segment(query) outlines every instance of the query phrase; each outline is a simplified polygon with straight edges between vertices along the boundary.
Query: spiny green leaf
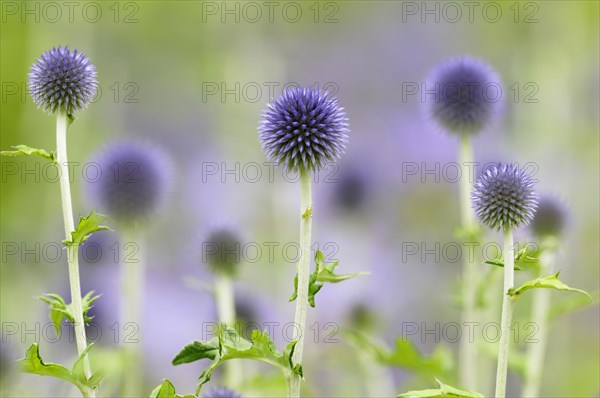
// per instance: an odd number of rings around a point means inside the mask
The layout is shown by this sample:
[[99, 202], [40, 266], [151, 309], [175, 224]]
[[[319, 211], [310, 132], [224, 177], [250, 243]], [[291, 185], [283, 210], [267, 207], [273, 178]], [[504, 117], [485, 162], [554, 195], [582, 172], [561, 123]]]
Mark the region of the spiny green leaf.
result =
[[[321, 289], [324, 282], [332, 283], [336, 283], [359, 276], [368, 275], [368, 272], [361, 272], [350, 274], [335, 274], [334, 270], [340, 263], [336, 260], [326, 265], [324, 255], [321, 251], [317, 250], [315, 257], [316, 268], [314, 272], [309, 275], [309, 290], [308, 301], [311, 307], [315, 308], [315, 296]], [[298, 285], [298, 276], [296, 275], [294, 282], [294, 291], [290, 297], [289, 302], [293, 301], [297, 299]]]
[[[531, 246], [526, 245], [515, 254], [514, 269], [519, 270], [528, 269], [535, 270], [539, 269], [539, 255], [540, 253], [536, 246], [534, 249], [536, 250], [531, 250]], [[504, 267], [504, 262], [503, 258], [495, 258], [497, 259], [486, 260], [485, 263], [487, 264], [494, 265], [500, 267]]]
[[80, 245], [86, 241], [92, 233], [97, 231], [104, 230], [110, 230], [110, 227], [99, 225], [108, 218], [108, 217], [98, 213], [93, 209], [87, 217], [80, 216], [80, 219], [75, 231], [71, 231], [71, 239], [62, 241], [68, 246], [76, 246]]
[[386, 366], [399, 367], [410, 371], [425, 379], [430, 380], [432, 376], [442, 376], [447, 378], [451, 378], [453, 364], [451, 352], [445, 347], [440, 344], [430, 356], [426, 356], [419, 352], [412, 342], [405, 337], [399, 337], [393, 350], [381, 345], [375, 343], [364, 333], [357, 331], [346, 331], [345, 334], [349, 341], [353, 343], [358, 349], [368, 352], [379, 363]]
[[94, 344], [89, 344], [76, 361], [71, 371], [61, 365], [52, 363], [44, 363], [39, 353], [39, 344], [35, 343], [26, 351], [26, 357], [20, 361], [20, 367], [23, 372], [35, 374], [43, 376], [49, 376], [61, 379], [69, 382], [77, 387], [83, 394], [87, 394], [89, 389], [97, 389], [102, 376], [98, 374], [94, 374], [89, 380], [85, 377], [83, 369], [83, 359]]
[[297, 341], [288, 344], [283, 354], [278, 351], [268, 333], [254, 330], [249, 341], [240, 336], [235, 329], [222, 325], [217, 331], [217, 335], [205, 343], [196, 341], [186, 346], [173, 360], [174, 365], [191, 362], [201, 359], [212, 359], [212, 363], [199, 375], [198, 395], [202, 386], [210, 380], [212, 373], [219, 365], [228, 360], [237, 359], [251, 359], [267, 363], [282, 370], [286, 375], [292, 372], [302, 375], [302, 369], [300, 365], [293, 365], [291, 358]]
[[163, 379], [163, 382], [152, 391], [149, 398], [193, 398], [197, 396], [191, 394], [183, 395], [176, 394], [176, 391], [172, 383], [167, 379]]
[[580, 289], [572, 288], [560, 281], [558, 278], [560, 272], [549, 276], [537, 278], [526, 282], [517, 288], [510, 289], [508, 292], [509, 295], [516, 299], [521, 294], [525, 291], [535, 288], [550, 288], [559, 290], [575, 292], [580, 293], [587, 296], [589, 300], [593, 300], [590, 294], [585, 291]]
[[[48, 304], [50, 308], [50, 316], [58, 336], [61, 336], [61, 329], [64, 318], [73, 323], [75, 322], [74, 309], [73, 304], [66, 304], [65, 300], [59, 295], [50, 293], [39, 297], [40, 300]], [[99, 295], [93, 296], [94, 291], [89, 291], [82, 299], [82, 310], [84, 321], [87, 324], [94, 318], [87, 315], [92, 306], [94, 302], [100, 297]]]
[[447, 385], [436, 379], [437, 384], [438, 382], [439, 388], [437, 389], [430, 389], [414, 391], [410, 391], [396, 396], [399, 398], [435, 398], [440, 397], [463, 398], [483, 398], [484, 396], [480, 393], [461, 390], [457, 388]]
[[5, 156], [16, 156], [23, 155], [34, 156], [38, 156], [49, 160], [54, 163], [56, 162], [56, 153], [53, 151], [48, 151], [41, 149], [31, 147], [24, 145], [19, 145], [11, 147], [17, 150], [13, 151], [1, 151], [0, 155]]

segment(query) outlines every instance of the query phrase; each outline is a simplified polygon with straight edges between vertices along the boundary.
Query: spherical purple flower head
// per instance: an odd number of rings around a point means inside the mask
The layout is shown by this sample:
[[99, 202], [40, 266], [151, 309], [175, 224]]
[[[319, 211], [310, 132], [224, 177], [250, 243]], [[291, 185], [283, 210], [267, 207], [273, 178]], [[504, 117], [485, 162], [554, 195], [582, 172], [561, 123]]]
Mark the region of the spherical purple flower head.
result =
[[203, 395], [204, 398], [241, 398], [242, 396], [238, 393], [230, 389], [223, 387], [217, 387], [219, 388], [214, 388], [207, 393], [208, 394]]
[[202, 261], [207, 264], [215, 274], [221, 274], [233, 276], [237, 273], [238, 267], [242, 259], [242, 244], [240, 235], [233, 226], [224, 223], [213, 227], [211, 229], [202, 243]]
[[530, 226], [535, 235], [539, 237], [554, 236], [558, 236], [562, 231], [565, 224], [566, 218], [564, 206], [556, 199], [549, 197], [544, 197], [540, 199], [535, 216], [532, 221]]
[[425, 90], [433, 90], [433, 93], [424, 93], [427, 114], [445, 131], [460, 134], [477, 134], [493, 121], [501, 107], [501, 86], [499, 77], [488, 65], [477, 59], [470, 57], [464, 57], [447, 61], [436, 68], [427, 80]]
[[127, 223], [144, 221], [159, 209], [165, 200], [170, 187], [170, 162], [165, 153], [156, 147], [145, 143], [138, 143], [123, 141], [114, 143], [97, 153], [90, 165], [95, 163], [95, 167], [88, 168], [102, 171], [97, 178], [87, 176], [90, 198], [102, 213], [104, 212], [117, 221]]
[[259, 136], [263, 149], [269, 158], [286, 166], [289, 170], [298, 171], [312, 171], [317, 170], [325, 163], [339, 158], [344, 151], [347, 140], [348, 124], [343, 108], [338, 105], [338, 101], [327, 93], [323, 93], [307, 88], [294, 87], [286, 89], [282, 96], [268, 104], [259, 127]]
[[526, 225], [533, 219], [537, 206], [537, 197], [534, 187], [534, 182], [529, 174], [523, 170], [510, 164], [499, 164], [489, 168], [482, 173], [474, 185], [471, 195], [475, 212], [481, 223], [486, 225], [492, 229], [501, 229], [506, 226], [513, 229], [521, 225]]
[[85, 55], [77, 50], [71, 51], [69, 46], [64, 47], [60, 46], [43, 54], [31, 68], [29, 76], [29, 90], [34, 101], [38, 107], [52, 114], [63, 108], [70, 115], [85, 108], [95, 96], [98, 85], [95, 67]]

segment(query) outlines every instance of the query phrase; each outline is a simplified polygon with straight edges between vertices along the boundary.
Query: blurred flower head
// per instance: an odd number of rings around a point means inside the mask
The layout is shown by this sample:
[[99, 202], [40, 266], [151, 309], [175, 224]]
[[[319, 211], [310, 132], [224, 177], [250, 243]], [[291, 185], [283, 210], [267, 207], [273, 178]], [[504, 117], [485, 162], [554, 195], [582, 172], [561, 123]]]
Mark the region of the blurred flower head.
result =
[[68, 114], [84, 109], [91, 101], [96, 93], [98, 85], [95, 67], [85, 55], [77, 50], [71, 51], [69, 46], [64, 47], [60, 46], [43, 53], [31, 68], [28, 87], [34, 101], [38, 107], [52, 114], [61, 109], [65, 110]]
[[544, 196], [540, 199], [535, 216], [532, 221], [530, 227], [534, 234], [539, 237], [552, 236], [559, 236], [564, 227], [566, 216], [566, 212], [564, 206], [556, 199]]
[[309, 171], [318, 170], [324, 163], [338, 159], [344, 151], [347, 140], [348, 125], [345, 113], [339, 105], [337, 100], [328, 94], [307, 88], [292, 87], [287, 89], [281, 97], [268, 104], [259, 127], [259, 136], [263, 149], [269, 158], [286, 166], [289, 170], [300, 171]]
[[202, 396], [205, 398], [241, 398], [240, 394], [230, 389], [223, 387], [216, 387], [218, 388], [214, 388], [204, 395]]
[[488, 65], [477, 59], [470, 57], [463, 57], [446, 61], [433, 70], [426, 83], [426, 90], [433, 90], [433, 93], [427, 93], [425, 99], [427, 113], [444, 131], [460, 134], [474, 134], [478, 133], [491, 123], [501, 108], [501, 86], [499, 77]]
[[361, 169], [355, 168], [351, 168], [341, 172], [334, 186], [333, 199], [334, 204], [339, 208], [350, 212], [359, 211], [363, 208], [368, 197], [370, 188], [367, 176]]
[[202, 243], [202, 262], [208, 264], [209, 268], [216, 274], [221, 274], [233, 276], [237, 273], [239, 265], [242, 259], [242, 244], [240, 234], [234, 226], [223, 223], [212, 227]]
[[171, 185], [170, 171], [171, 165], [166, 154], [158, 148], [149, 144], [126, 141], [113, 143], [98, 152], [92, 160], [100, 171], [98, 179], [88, 179], [88, 190], [91, 200], [100, 210], [119, 222], [129, 223], [146, 221], [150, 216], [156, 213], [164, 202]]
[[512, 229], [527, 224], [533, 219], [537, 205], [537, 195], [534, 188], [534, 182], [529, 174], [523, 170], [511, 164], [504, 164], [500, 163], [485, 170], [478, 178], [474, 185], [471, 195], [475, 212], [481, 223], [493, 229], [500, 229], [506, 226]]

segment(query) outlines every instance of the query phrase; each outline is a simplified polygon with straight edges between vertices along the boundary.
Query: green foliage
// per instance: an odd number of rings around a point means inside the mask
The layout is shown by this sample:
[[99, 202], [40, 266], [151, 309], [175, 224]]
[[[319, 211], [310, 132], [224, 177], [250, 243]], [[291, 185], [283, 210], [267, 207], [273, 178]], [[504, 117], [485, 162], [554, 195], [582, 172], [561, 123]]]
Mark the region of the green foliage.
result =
[[[309, 290], [308, 301], [311, 307], [315, 308], [315, 297], [322, 287], [324, 282], [331, 283], [338, 283], [362, 275], [368, 275], [368, 272], [361, 272], [349, 274], [336, 274], [335, 269], [339, 264], [338, 259], [325, 265], [325, 259], [324, 255], [321, 251], [317, 250], [315, 257], [316, 268], [314, 272], [310, 274], [309, 281]], [[289, 300], [290, 302], [296, 300], [298, 291], [298, 276], [296, 275], [294, 282], [294, 291]]]
[[572, 288], [560, 281], [558, 278], [560, 271], [554, 274], [549, 276], [537, 278], [526, 282], [517, 288], [510, 289], [508, 292], [509, 295], [516, 299], [525, 291], [535, 288], [550, 288], [565, 291], [575, 292], [580, 293], [587, 296], [589, 300], [593, 300], [590, 294], [585, 291], [580, 289]]
[[[71, 323], [75, 323], [75, 318], [73, 304], [66, 304], [65, 300], [60, 295], [50, 293], [38, 298], [49, 305], [50, 312], [50, 316], [58, 336], [61, 336], [61, 327], [65, 318], [69, 320]], [[100, 295], [93, 296], [94, 291], [89, 291], [82, 299], [82, 309], [84, 321], [87, 324], [94, 318], [87, 315], [94, 303], [100, 296]]]
[[0, 155], [5, 156], [18, 156], [22, 155], [33, 156], [38, 156], [46, 159], [56, 164], [56, 153], [53, 151], [48, 151], [41, 149], [31, 147], [24, 145], [17, 145], [11, 147], [15, 149], [14, 151], [0, 151]]
[[84, 351], [75, 362], [71, 370], [68, 369], [61, 365], [52, 363], [44, 363], [39, 353], [39, 347], [38, 343], [34, 343], [26, 352], [26, 357], [20, 361], [20, 367], [23, 372], [35, 374], [43, 376], [50, 376], [64, 380], [74, 385], [81, 391], [85, 397], [88, 389], [96, 390], [102, 378], [102, 374], [98, 372], [94, 374], [88, 379], [84, 376], [83, 359], [87, 354], [93, 345], [93, 344], [88, 345]]
[[399, 398], [429, 398], [444, 397], [467, 398], [483, 398], [484, 396], [480, 393], [461, 390], [451, 386], [447, 385], [436, 379], [436, 381], [440, 388], [434, 389], [430, 389], [414, 391], [410, 391], [396, 396]]
[[281, 370], [286, 376], [293, 372], [302, 376], [302, 368], [300, 364], [293, 365], [292, 358], [296, 341], [289, 343], [282, 354], [278, 351], [268, 333], [254, 330], [249, 341], [240, 336], [236, 330], [223, 324], [219, 328], [216, 335], [212, 339], [203, 342], [195, 341], [187, 345], [172, 361], [173, 365], [188, 363], [203, 359], [209, 359], [213, 362], [200, 374], [197, 394], [199, 394], [202, 386], [210, 380], [213, 371], [225, 361], [235, 359], [251, 359], [267, 363]]
[[[529, 245], [526, 245], [518, 251], [515, 255], [514, 268], [515, 270], [532, 269], [539, 269], [539, 252], [536, 248], [533, 251]], [[504, 262], [503, 258], [496, 258], [498, 259], [486, 260], [485, 263], [487, 264], [494, 265], [500, 267], [504, 267]]]
[[381, 345], [375, 343], [367, 336], [363, 333], [358, 331], [347, 331], [345, 334], [349, 341], [353, 343], [357, 348], [370, 354], [379, 363], [386, 366], [392, 366], [402, 368], [416, 374], [425, 379], [429, 380], [433, 377], [439, 377], [452, 378], [452, 372], [453, 362], [451, 352], [444, 346], [438, 345], [431, 356], [426, 356], [419, 352], [412, 342], [405, 337], [399, 337], [393, 350]]
[[93, 209], [87, 217], [80, 216], [80, 219], [75, 231], [71, 232], [71, 238], [68, 240], [64, 240], [63, 243], [68, 246], [76, 246], [80, 245], [86, 241], [92, 233], [97, 231], [104, 230], [110, 230], [110, 227], [99, 225], [108, 218], [106, 216], [98, 213]]
[[176, 394], [176, 391], [172, 383], [168, 379], [163, 379], [163, 382], [152, 391], [149, 398], [193, 398], [197, 396], [189, 394], [183, 395]]

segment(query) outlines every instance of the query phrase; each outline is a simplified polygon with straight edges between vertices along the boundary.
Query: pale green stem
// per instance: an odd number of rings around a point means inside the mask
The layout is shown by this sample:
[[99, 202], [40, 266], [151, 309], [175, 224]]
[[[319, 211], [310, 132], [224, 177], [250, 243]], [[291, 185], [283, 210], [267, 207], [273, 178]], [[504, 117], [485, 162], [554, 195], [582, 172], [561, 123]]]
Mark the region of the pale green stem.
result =
[[[308, 300], [311, 255], [310, 251], [311, 241], [312, 213], [311, 171], [300, 171], [300, 188], [301, 192], [300, 215], [301, 224], [300, 225], [300, 260], [297, 266], [298, 281], [297, 292], [293, 339], [297, 341], [292, 358], [293, 365], [301, 364], [303, 352]], [[298, 374], [294, 373], [288, 377], [288, 393], [290, 398], [298, 398], [300, 394], [301, 377]]]
[[[475, 220], [471, 204], [471, 198], [470, 196], [472, 188], [471, 177], [467, 171], [473, 162], [473, 155], [471, 139], [468, 134], [461, 135], [459, 154], [459, 162], [463, 171], [460, 180], [460, 212], [462, 228], [464, 232], [473, 230]], [[462, 312], [462, 323], [466, 331], [466, 323], [476, 322], [476, 298], [477, 286], [479, 279], [477, 273], [476, 259], [469, 254], [463, 256], [462, 299], [463, 303]], [[471, 390], [476, 390], [477, 372], [477, 363], [475, 334], [472, 340], [467, 333], [463, 333], [459, 347], [460, 369], [460, 382], [462, 387]]]
[[[235, 309], [234, 292], [232, 280], [229, 275], [219, 275], [215, 282], [214, 291], [219, 321], [226, 324], [231, 327], [235, 327], [236, 314]], [[224, 365], [224, 372], [223, 377], [225, 386], [232, 389], [236, 389], [240, 384], [242, 377], [242, 369], [240, 361], [227, 361]]]
[[[538, 397], [540, 392], [547, 343], [548, 313], [550, 306], [550, 289], [533, 289], [532, 317], [531, 321], [537, 325], [538, 333], [536, 334], [537, 342], [531, 344], [527, 352], [524, 385], [522, 393], [522, 397]], [[547, 274], [551, 271], [554, 260], [555, 253], [552, 251], [547, 251], [542, 254], [540, 261], [540, 274]]]
[[508, 226], [504, 226], [504, 247], [503, 251], [504, 267], [503, 299], [501, 321], [501, 333], [499, 345], [495, 395], [496, 398], [504, 398], [506, 395], [506, 388], [510, 340], [511, 327], [513, 308], [513, 299], [507, 292], [514, 287], [514, 251], [513, 230]]
[[[67, 113], [63, 110], [59, 110], [57, 117], [56, 131], [57, 145], [57, 156], [56, 160], [60, 173], [60, 187], [65, 233], [67, 241], [71, 239], [71, 234], [75, 229], [72, 206], [70, 187], [70, 181], [68, 165], [67, 146]], [[69, 279], [73, 311], [73, 315], [75, 319], [74, 326], [78, 354], [81, 355], [87, 347], [87, 343], [83, 312], [78, 261], [78, 247], [75, 245], [67, 245]], [[83, 360], [84, 374], [88, 380], [92, 375], [88, 357], [85, 355]], [[83, 392], [83, 396], [88, 397], [95, 397], [95, 392], [90, 388], [86, 388]]]
[[143, 377], [142, 320], [145, 271], [144, 245], [137, 226], [123, 228], [123, 244], [119, 252], [122, 256], [121, 261], [122, 285], [122, 324], [120, 329], [123, 333], [121, 339], [127, 364], [123, 380], [123, 397], [139, 397], [144, 395], [143, 386]]

